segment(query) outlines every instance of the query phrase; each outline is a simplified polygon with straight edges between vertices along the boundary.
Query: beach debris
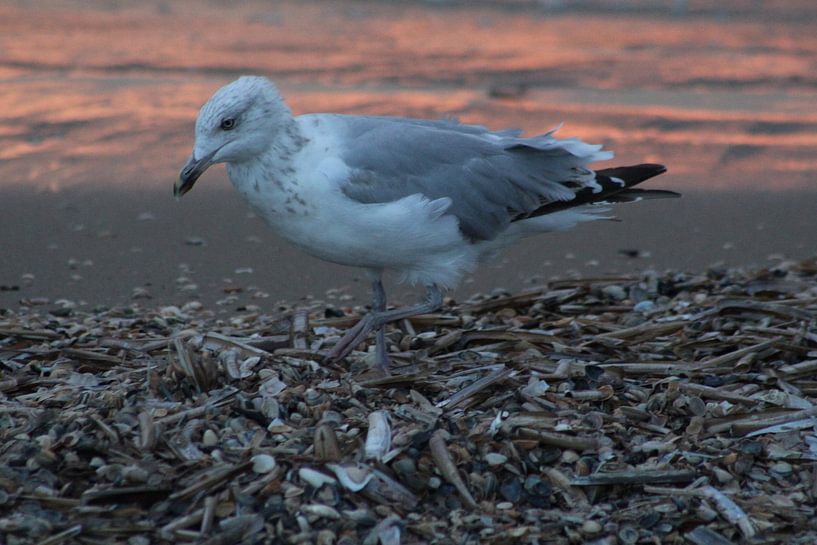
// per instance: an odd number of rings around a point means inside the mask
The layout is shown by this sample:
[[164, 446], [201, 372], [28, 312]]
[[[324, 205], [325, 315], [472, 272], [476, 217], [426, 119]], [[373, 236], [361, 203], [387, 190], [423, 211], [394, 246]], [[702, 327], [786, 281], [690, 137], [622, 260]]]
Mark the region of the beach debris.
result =
[[364, 455], [365, 459], [373, 459], [378, 462], [382, 461], [384, 457], [391, 447], [391, 427], [389, 423], [387, 411], [375, 411], [369, 414], [368, 421], [368, 431], [365, 442], [364, 449]]
[[271, 472], [276, 466], [276, 462], [274, 457], [267, 454], [257, 454], [251, 458], [253, 471], [262, 474]]
[[814, 543], [817, 485], [817, 259], [757, 270], [719, 268], [697, 273], [673, 272], [558, 280], [523, 293], [480, 294], [436, 314], [412, 318], [387, 328], [393, 376], [372, 376], [361, 351], [339, 365], [322, 365], [322, 349], [366, 309], [330, 306], [316, 300], [270, 314], [253, 307], [227, 318], [196, 301], [176, 306], [135, 298], [129, 307], [92, 310], [64, 299], [0, 312], [0, 542], [14, 544], [200, 542], [362, 543], [465, 542], [477, 536], [485, 543]]
[[440, 473], [448, 482], [452, 484], [468, 506], [475, 510], [479, 507], [458, 472], [445, 442], [447, 433], [443, 430], [436, 430], [432, 436], [429, 442], [432, 457]]

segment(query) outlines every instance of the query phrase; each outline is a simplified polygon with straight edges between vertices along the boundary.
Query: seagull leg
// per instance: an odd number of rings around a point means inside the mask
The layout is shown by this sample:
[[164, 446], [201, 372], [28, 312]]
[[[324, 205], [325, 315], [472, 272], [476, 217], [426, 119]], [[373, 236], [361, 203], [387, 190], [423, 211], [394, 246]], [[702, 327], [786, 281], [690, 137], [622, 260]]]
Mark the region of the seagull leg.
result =
[[[337, 361], [345, 357], [373, 331], [381, 330], [383, 333], [378, 332], [378, 344], [385, 360], [380, 360], [380, 354], [376, 354], [378, 358], [378, 367], [388, 366], [388, 358], [385, 352], [385, 333], [382, 329], [385, 324], [406, 318], [435, 311], [442, 306], [443, 298], [442, 293], [436, 285], [427, 286], [426, 301], [420, 304], [391, 310], [379, 310], [375, 309], [364, 317], [340, 339], [327, 356], [328, 361]], [[383, 305], [385, 308], [385, 294], [383, 294]], [[383, 343], [379, 342], [381, 333], [383, 337]], [[375, 299], [375, 308], [379, 302]]]
[[[388, 355], [388, 349], [385, 336], [385, 326], [382, 325], [376, 329], [375, 364], [385, 375], [390, 375], [390, 359]], [[372, 281], [373, 301], [373, 313], [380, 313], [385, 312], [386, 308], [386, 295], [382, 283], [381, 276]]]

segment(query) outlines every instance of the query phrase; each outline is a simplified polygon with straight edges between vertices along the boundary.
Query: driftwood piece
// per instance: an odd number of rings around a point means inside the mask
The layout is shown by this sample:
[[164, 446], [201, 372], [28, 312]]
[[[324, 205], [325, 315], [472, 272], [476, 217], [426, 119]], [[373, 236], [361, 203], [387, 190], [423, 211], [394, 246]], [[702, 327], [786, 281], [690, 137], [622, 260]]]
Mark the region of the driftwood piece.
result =
[[623, 471], [598, 473], [590, 475], [576, 477], [570, 481], [573, 486], [601, 486], [622, 485], [668, 483], [690, 482], [699, 476], [697, 472], [690, 470], [639, 469]]

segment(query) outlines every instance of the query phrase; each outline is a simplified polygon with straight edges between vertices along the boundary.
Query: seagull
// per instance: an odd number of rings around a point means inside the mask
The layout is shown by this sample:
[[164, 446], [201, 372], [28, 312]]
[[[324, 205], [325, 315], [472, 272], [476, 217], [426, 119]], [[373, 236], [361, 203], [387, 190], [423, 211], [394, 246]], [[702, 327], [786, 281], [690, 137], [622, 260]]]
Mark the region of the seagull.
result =
[[[400, 117], [347, 115], [323, 113], [294, 116], [271, 81], [260, 76], [244, 76], [219, 89], [202, 107], [196, 120], [194, 149], [179, 174], [173, 190], [177, 199], [189, 191], [209, 166], [223, 162], [233, 186], [275, 232], [308, 254], [335, 263], [364, 268], [372, 285], [372, 309], [330, 349], [327, 360], [335, 362], [345, 358], [374, 331], [375, 335], [375, 367], [385, 374], [391, 373], [384, 327], [387, 323], [438, 310], [443, 305], [443, 291], [451, 288], [478, 263], [526, 236], [572, 228], [579, 223], [610, 218], [608, 204], [680, 195], [672, 191], [633, 189], [638, 184], [667, 170], [662, 164], [642, 164], [593, 171], [588, 164], [613, 158], [613, 153], [575, 138], [557, 139], [553, 130], [539, 136], [521, 137], [521, 130], [494, 130], [449, 119], [433, 120]], [[401, 281], [426, 286], [426, 300], [413, 306], [388, 309], [382, 278], [385, 270], [399, 273]]]

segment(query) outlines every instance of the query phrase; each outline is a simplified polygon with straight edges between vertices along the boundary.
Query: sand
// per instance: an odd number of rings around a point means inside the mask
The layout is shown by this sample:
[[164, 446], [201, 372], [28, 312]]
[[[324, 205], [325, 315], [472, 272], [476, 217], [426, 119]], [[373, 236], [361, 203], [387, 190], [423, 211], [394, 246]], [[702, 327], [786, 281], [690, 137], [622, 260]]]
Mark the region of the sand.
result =
[[[221, 169], [214, 169], [178, 204], [170, 196], [173, 177], [189, 152], [197, 109], [214, 89], [243, 73], [264, 73], [276, 81], [296, 113], [322, 111], [431, 117], [452, 116], [497, 128], [518, 126], [531, 135], [565, 122], [560, 134], [602, 143], [617, 152], [616, 163], [663, 162], [670, 170], [650, 185], [683, 193], [682, 200], [642, 203], [617, 209], [623, 223], [586, 225], [576, 231], [528, 240], [465, 281], [455, 297], [496, 289], [516, 290], [555, 276], [612, 274], [647, 268], [696, 270], [717, 263], [763, 266], [779, 258], [802, 259], [814, 254], [817, 148], [817, 86], [811, 66], [817, 47], [811, 24], [817, 10], [811, 2], [765, 3], [731, 2], [714, 9], [678, 2], [663, 7], [644, 3], [616, 7], [606, 2], [585, 2], [572, 9], [561, 3], [459, 4], [360, 2], [247, 2], [234, 9], [223, 3], [154, 2], [124, 7], [70, 2], [0, 3], [0, 78], [0, 254], [0, 307], [52, 303], [61, 297], [91, 306], [125, 304], [135, 295], [157, 304], [195, 298], [226, 312], [247, 305], [274, 306], [277, 301], [311, 297], [356, 302], [367, 292], [359, 272], [310, 259], [274, 237], [233, 194]], [[413, 298], [411, 290], [389, 288], [400, 300]], [[626, 258], [619, 250], [637, 250], [640, 257]]]
[[[339, 304], [358, 304], [368, 302], [368, 285], [360, 270], [334, 265], [309, 257], [274, 235], [232, 191], [220, 170], [177, 203], [172, 197], [170, 184], [162, 190], [129, 191], [115, 188], [71, 189], [52, 194], [18, 188], [6, 190], [0, 210], [0, 223], [6, 257], [0, 277], [0, 308], [32, 303], [50, 305], [61, 298], [90, 306], [128, 304], [134, 296], [149, 304], [178, 304], [194, 299], [227, 313], [250, 304], [272, 309], [277, 301], [296, 301], [310, 296]], [[784, 258], [802, 259], [814, 254], [813, 238], [817, 230], [817, 194], [810, 192], [690, 192], [676, 200], [643, 202], [617, 207], [622, 222], [596, 222], [566, 233], [547, 234], [525, 241], [483, 266], [453, 294], [459, 298], [500, 288], [514, 292], [557, 277], [609, 275], [647, 269], [701, 270], [711, 265], [770, 265]], [[412, 301], [422, 290], [390, 286], [388, 290], [400, 300]]]

